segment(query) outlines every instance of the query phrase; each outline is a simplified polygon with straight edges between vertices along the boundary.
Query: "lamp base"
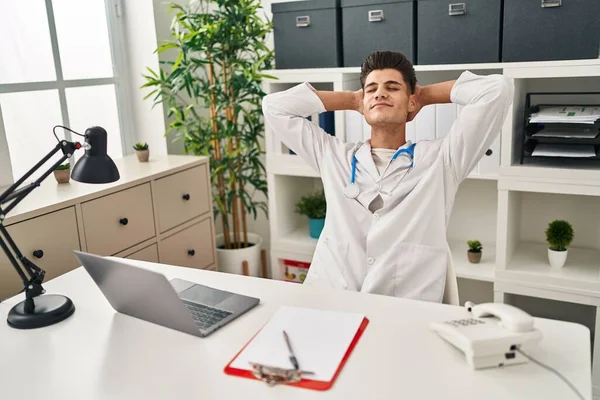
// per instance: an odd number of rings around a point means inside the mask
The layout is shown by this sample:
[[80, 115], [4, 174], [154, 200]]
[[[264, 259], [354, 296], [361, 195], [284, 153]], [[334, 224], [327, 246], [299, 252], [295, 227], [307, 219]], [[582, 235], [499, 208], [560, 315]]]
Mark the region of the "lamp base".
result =
[[7, 320], [9, 326], [18, 329], [31, 329], [45, 327], [63, 321], [69, 317], [74, 313], [75, 309], [73, 302], [67, 297], [60, 295], [44, 295], [33, 298], [33, 301], [35, 305], [33, 313], [25, 313], [25, 300], [14, 306], [9, 312]]

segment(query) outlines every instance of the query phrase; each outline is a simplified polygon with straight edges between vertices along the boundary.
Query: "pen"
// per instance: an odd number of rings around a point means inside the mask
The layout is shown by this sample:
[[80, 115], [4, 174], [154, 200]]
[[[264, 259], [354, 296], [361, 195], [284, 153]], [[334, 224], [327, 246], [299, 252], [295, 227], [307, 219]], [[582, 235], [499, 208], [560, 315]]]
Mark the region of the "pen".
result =
[[292, 348], [288, 335], [284, 329], [283, 333], [286, 344], [290, 353], [289, 359], [296, 370], [300, 370], [299, 365]]

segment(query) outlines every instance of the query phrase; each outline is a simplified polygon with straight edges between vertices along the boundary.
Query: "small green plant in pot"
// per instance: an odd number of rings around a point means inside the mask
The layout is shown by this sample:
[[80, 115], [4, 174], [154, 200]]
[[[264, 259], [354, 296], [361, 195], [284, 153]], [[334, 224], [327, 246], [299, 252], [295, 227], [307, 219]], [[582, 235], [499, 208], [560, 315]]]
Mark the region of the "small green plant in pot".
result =
[[312, 238], [318, 239], [324, 226], [326, 211], [326, 199], [323, 191], [304, 196], [296, 203], [296, 212], [302, 215], [307, 215], [309, 222], [309, 233]]
[[563, 267], [566, 261], [568, 251], [568, 247], [574, 239], [574, 232], [572, 226], [569, 222], [562, 220], [555, 220], [550, 222], [545, 232], [547, 241], [549, 245], [548, 254], [549, 261], [552, 267], [560, 268]]
[[474, 263], [479, 263], [481, 259], [482, 253], [482, 246], [480, 241], [476, 240], [471, 240], [467, 241], [469, 248], [467, 252], [469, 262]]
[[149, 147], [147, 143], [137, 142], [133, 147], [136, 152], [137, 157], [139, 162], [148, 162], [149, 158]]
[[60, 184], [64, 183], [68, 183], [70, 179], [70, 163], [67, 162], [60, 165], [53, 171], [56, 181]]

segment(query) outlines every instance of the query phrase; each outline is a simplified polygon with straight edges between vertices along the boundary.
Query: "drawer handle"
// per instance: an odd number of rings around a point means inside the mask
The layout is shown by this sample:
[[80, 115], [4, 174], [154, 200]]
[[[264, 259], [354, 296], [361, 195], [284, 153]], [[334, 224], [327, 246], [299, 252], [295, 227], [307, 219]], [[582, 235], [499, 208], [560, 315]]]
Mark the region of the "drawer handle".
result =
[[383, 10], [372, 10], [368, 11], [368, 18], [369, 22], [380, 22], [384, 20], [384, 14]]
[[190, 195], [186, 193], [187, 194], [185, 194], [182, 196], [183, 200], [187, 201], [190, 200]]
[[195, 250], [193, 249], [189, 249], [187, 253], [189, 254], [187, 255], [194, 256], [195, 254]]
[[39, 249], [34, 251], [33, 252], [33, 256], [36, 258], [41, 259], [44, 255], [44, 254], [43, 250]]
[[119, 221], [120, 224], [125, 226], [126, 225], [128, 224], [128, 219], [126, 218], [121, 218]]
[[486, 156], [489, 156], [493, 154], [493, 153], [492, 149], [488, 149], [485, 153]]
[[562, 4], [562, 0], [541, 0], [541, 7], [544, 8], [549, 8], [560, 7]]
[[296, 19], [296, 27], [303, 28], [301, 27], [306, 27], [310, 26], [310, 16], [297, 16]]
[[449, 4], [449, 15], [452, 16], [465, 15], [467, 10], [466, 3], [455, 3], [453, 4]]

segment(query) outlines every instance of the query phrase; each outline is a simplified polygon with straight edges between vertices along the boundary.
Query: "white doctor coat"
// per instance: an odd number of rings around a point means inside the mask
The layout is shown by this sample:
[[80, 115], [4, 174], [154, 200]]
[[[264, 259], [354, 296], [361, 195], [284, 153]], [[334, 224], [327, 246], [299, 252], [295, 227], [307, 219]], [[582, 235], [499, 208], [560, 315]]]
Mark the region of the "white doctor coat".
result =
[[[463, 110], [446, 136], [436, 140], [419, 141], [414, 150], [414, 166], [409, 168], [410, 160], [399, 156], [380, 177], [372, 158], [369, 142], [346, 143], [328, 134], [304, 117], [326, 111], [323, 104], [307, 82], [287, 90], [265, 96], [263, 103], [264, 122], [281, 138], [282, 142], [320, 173], [327, 202], [327, 212], [324, 226], [305, 283], [316, 286], [359, 291], [441, 303], [444, 293], [447, 269], [450, 262], [446, 233], [455, 196], [459, 185], [476, 165], [500, 132], [513, 96], [513, 83], [502, 75], [479, 76], [467, 71], [458, 78], [451, 92], [451, 102], [463, 105]], [[356, 184], [361, 188], [357, 199], [349, 199], [343, 193], [350, 180], [353, 155], [357, 157]], [[384, 207], [373, 213], [367, 207], [380, 193], [384, 199]]]

